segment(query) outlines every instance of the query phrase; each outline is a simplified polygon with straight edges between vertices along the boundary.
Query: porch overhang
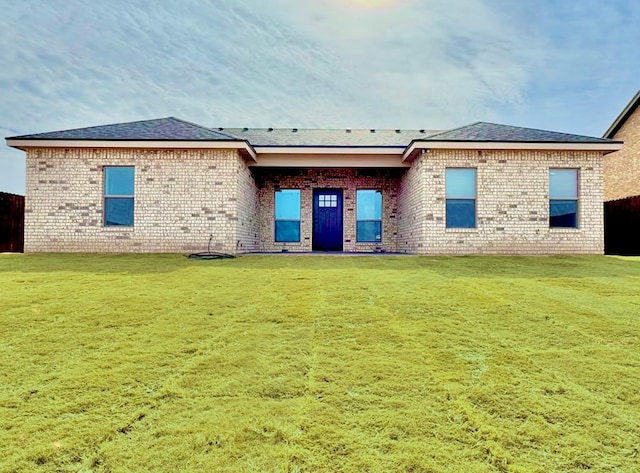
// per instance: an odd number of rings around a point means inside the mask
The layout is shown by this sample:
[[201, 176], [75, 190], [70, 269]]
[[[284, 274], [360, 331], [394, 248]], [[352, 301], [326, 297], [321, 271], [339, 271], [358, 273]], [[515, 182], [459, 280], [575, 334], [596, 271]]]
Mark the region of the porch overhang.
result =
[[271, 147], [263, 146], [256, 146], [257, 159], [248, 165], [252, 167], [316, 167], [321, 168], [325, 167], [348, 168], [410, 168], [410, 163], [403, 160], [404, 147], [350, 147], [308, 146], [284, 147], [275, 146]]

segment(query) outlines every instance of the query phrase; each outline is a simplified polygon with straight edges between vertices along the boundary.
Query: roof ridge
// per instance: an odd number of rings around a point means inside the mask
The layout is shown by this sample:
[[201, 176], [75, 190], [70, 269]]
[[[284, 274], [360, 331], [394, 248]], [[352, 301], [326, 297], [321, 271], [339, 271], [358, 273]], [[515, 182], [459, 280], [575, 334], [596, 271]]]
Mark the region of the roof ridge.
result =
[[170, 119], [196, 127], [201, 129], [228, 137], [234, 140], [241, 140], [241, 139], [233, 135], [216, 130], [212, 128], [206, 127], [202, 125], [173, 116], [167, 117], [166, 118]]
[[[350, 130], [354, 131], [358, 130], [363, 131], [368, 131], [372, 129], [379, 131], [393, 131], [398, 130], [410, 132], [418, 132], [421, 130], [429, 131], [429, 129], [423, 128], [377, 128], [373, 127], [359, 128], [345, 127], [347, 128], [314, 128], [294, 127], [251, 127], [229, 126], [222, 129], [241, 129], [246, 128], [249, 130], [267, 130], [271, 128], [274, 130], [288, 130], [309, 131], [341, 131]], [[210, 127], [211, 130], [218, 132], [218, 128], [214, 127]]]

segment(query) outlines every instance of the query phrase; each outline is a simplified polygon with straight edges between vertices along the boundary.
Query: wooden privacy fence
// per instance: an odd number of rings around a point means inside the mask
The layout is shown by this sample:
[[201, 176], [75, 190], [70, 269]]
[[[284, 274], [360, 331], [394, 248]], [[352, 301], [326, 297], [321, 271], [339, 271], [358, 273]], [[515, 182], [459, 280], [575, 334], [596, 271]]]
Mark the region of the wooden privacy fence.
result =
[[0, 252], [23, 252], [24, 246], [24, 206], [25, 198], [23, 196], [0, 192]]
[[630, 255], [640, 255], [640, 196], [635, 196], [627, 198], [613, 201], [605, 202], [604, 207], [605, 239], [605, 254]]

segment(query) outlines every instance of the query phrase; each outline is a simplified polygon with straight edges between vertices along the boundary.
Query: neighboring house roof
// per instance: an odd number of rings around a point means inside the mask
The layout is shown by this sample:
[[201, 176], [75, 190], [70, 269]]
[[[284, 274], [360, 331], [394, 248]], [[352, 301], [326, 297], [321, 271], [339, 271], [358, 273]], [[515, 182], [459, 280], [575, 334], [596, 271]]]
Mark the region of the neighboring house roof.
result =
[[505, 125], [483, 122], [477, 122], [469, 125], [432, 135], [423, 139], [426, 141], [441, 141], [480, 142], [509, 142], [532, 143], [609, 143], [611, 140], [593, 137], [528, 128]]
[[144, 140], [163, 141], [167, 140], [174, 141], [240, 141], [241, 139], [196, 124], [172, 117], [147, 120], [67, 130], [18, 136], [7, 138], [11, 139], [74, 140], [103, 140], [132, 141]]
[[604, 138], [613, 138], [626, 121], [634, 112], [640, 104], [640, 89], [622, 111], [603, 135]]
[[216, 128], [221, 132], [227, 133], [250, 142], [253, 146], [262, 147], [276, 146], [281, 147], [293, 146], [298, 147], [320, 147], [324, 146], [337, 147], [392, 147], [405, 148], [412, 140], [425, 138], [438, 132], [433, 130], [369, 129], [317, 129], [275, 128], [262, 129], [250, 128]]

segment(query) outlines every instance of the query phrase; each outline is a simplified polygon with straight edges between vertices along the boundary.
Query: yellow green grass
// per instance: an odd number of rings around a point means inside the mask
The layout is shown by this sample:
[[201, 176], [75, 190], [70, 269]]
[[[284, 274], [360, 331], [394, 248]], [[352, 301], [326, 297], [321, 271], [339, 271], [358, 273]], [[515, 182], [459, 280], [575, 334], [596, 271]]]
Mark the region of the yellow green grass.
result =
[[640, 471], [640, 260], [602, 257], [501, 258], [497, 257], [337, 257], [249, 256], [233, 260], [195, 261], [173, 255], [125, 256], [101, 255], [0, 255], [0, 472], [141, 472], [145, 471], [286, 472], [629, 472]]

